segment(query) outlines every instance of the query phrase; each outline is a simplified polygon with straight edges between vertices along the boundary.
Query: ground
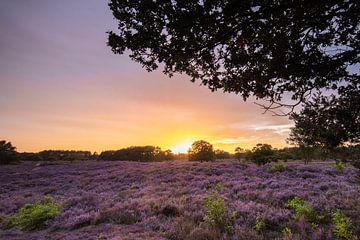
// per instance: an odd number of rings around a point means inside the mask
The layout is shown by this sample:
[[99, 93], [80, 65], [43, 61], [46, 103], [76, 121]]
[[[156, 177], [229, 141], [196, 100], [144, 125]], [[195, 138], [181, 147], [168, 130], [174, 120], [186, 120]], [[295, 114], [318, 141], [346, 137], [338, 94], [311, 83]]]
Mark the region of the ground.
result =
[[[189, 162], [179, 161], [152, 163], [109, 161], [97, 162], [68, 162], [49, 165], [37, 165], [32, 162], [0, 167], [0, 215], [5, 219], [15, 213], [24, 204], [42, 200], [46, 196], [50, 196], [56, 201], [63, 204], [62, 212], [43, 229], [28, 232], [17, 229], [0, 229], [0, 239], [162, 239], [178, 240], [184, 239], [336, 239], [334, 232], [335, 227], [331, 220], [331, 215], [338, 209], [350, 217], [354, 227], [352, 231], [354, 235], [360, 235], [360, 186], [357, 179], [358, 171], [350, 166], [341, 172], [328, 163], [306, 165], [299, 163], [288, 163], [284, 172], [270, 172], [268, 167], [234, 161], [219, 161], [212, 163]], [[204, 205], [205, 198], [216, 191], [224, 201], [226, 210], [231, 217], [229, 221], [233, 227], [231, 233], [223, 233], [203, 221], [207, 210]], [[287, 202], [296, 196], [306, 200], [318, 215], [324, 216], [325, 220], [316, 226], [312, 225], [303, 218], [295, 219], [293, 211], [287, 207]], [[260, 231], [255, 230], [258, 215], [266, 226]], [[283, 232], [285, 226], [292, 231], [290, 235]]]

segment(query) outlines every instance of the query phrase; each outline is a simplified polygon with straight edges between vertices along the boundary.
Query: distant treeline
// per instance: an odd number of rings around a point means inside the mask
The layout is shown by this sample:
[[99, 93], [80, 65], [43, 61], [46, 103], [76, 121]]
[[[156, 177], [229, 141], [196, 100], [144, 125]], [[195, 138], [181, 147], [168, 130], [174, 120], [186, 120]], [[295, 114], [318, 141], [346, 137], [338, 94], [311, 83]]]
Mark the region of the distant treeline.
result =
[[89, 151], [64, 150], [46, 150], [36, 153], [31, 153], [27, 152], [19, 153], [19, 156], [20, 160], [27, 161], [57, 161], [55, 160], [64, 161], [85, 160], [96, 160], [99, 156], [95, 153], [93, 154]]
[[344, 146], [338, 147], [330, 151], [326, 149], [319, 147], [310, 147], [306, 148], [294, 147], [288, 147], [280, 149], [272, 148], [272, 146], [268, 144], [258, 144], [251, 150], [245, 150], [237, 148], [235, 151], [234, 158], [241, 160], [248, 161], [252, 161], [259, 164], [263, 164], [269, 162], [275, 161], [279, 161], [304, 160], [305, 162], [314, 161], [320, 161], [331, 160], [356, 163], [356, 165], [360, 165], [360, 145], [348, 146]]
[[264, 164], [275, 161], [280, 161], [303, 160], [306, 162], [314, 160], [326, 160], [347, 161], [360, 166], [360, 145], [344, 146], [338, 147], [330, 151], [319, 147], [309, 147], [305, 148], [295, 147], [290, 147], [279, 149], [274, 148], [268, 144], [257, 144], [252, 150], [247, 150], [239, 147], [235, 149], [235, 153], [230, 153], [226, 151], [219, 149], [214, 150], [211, 144], [205, 141], [196, 141], [192, 146], [191, 150], [188, 154], [184, 153], [175, 154], [168, 150], [163, 150], [159, 147], [151, 146], [135, 146], [109, 151], [104, 151], [99, 154], [88, 151], [60, 150], [47, 150], [36, 153], [31, 153], [25, 152], [21, 153], [17, 152], [15, 147], [9, 142], [4, 140], [0, 142], [0, 164], [6, 164], [21, 161], [68, 161], [81, 160], [86, 161], [90, 160], [111, 161], [131, 161], [148, 162], [176, 160], [186, 160], [211, 161], [217, 159], [237, 159], [241, 161], [252, 162], [259, 164]]
[[36, 153], [27, 153], [29, 152], [18, 153], [18, 160], [27, 161], [63, 161], [86, 160], [108, 160], [112, 161], [116, 160], [125, 161], [139, 161], [143, 162], [162, 161], [166, 161], [174, 159], [174, 154], [169, 150], [162, 151], [160, 147], [150, 146], [133, 146], [131, 147], [123, 148], [118, 150], [106, 151], [101, 152], [100, 154], [94, 153], [93, 154], [89, 151], [60, 150], [47, 150]]
[[101, 153], [98, 157], [98, 160], [115, 160], [134, 161], [147, 162], [172, 160], [174, 158], [174, 154], [169, 150], [162, 151], [160, 147], [148, 146], [131, 146], [133, 147], [129, 147], [114, 151], [105, 151]]

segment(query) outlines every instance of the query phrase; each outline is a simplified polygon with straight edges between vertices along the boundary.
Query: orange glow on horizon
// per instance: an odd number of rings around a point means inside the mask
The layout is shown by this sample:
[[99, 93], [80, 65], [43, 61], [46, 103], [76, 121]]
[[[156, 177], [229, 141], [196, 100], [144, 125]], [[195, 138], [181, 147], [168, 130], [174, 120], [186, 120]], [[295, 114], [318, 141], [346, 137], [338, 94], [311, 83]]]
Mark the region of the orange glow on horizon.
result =
[[178, 153], [187, 153], [189, 148], [191, 148], [191, 146], [194, 141], [192, 140], [186, 140], [182, 142], [181, 142], [178, 144], [174, 146], [170, 147], [170, 149], [172, 152], [177, 154]]
[[[186, 74], [176, 74], [170, 79], [159, 70], [150, 73], [143, 69], [140, 64], [131, 61], [127, 55], [114, 55], [106, 44], [105, 31], [116, 30], [117, 26], [108, 12], [108, 7], [105, 1], [91, 1], [85, 5], [92, 11], [69, 11], [67, 4], [49, 4], [37, 3], [19, 4], [14, 1], [6, 1], [6, 13], [2, 19], [3, 26], [8, 26], [1, 41], [0, 76], [0, 140], [8, 140], [21, 152], [37, 152], [45, 150], [86, 150], [100, 152], [108, 150], [115, 150], [131, 146], [140, 146], [149, 145], [158, 146], [165, 150], [170, 148], [175, 152], [186, 152], [194, 140], [204, 140], [213, 144], [214, 148], [232, 152], [238, 147], [250, 149], [258, 143], [268, 143], [277, 148], [284, 147], [291, 121], [286, 118], [274, 117], [269, 114], [262, 114], [263, 110], [252, 103], [257, 99], [250, 98], [245, 103], [240, 95], [211, 91], [205, 86], [199, 86], [199, 82], [192, 83]], [[43, 29], [52, 29], [56, 25], [56, 31], [43, 31]], [[91, 25], [82, 19], [91, 19]], [[104, 26], [111, 27], [106, 30]]]

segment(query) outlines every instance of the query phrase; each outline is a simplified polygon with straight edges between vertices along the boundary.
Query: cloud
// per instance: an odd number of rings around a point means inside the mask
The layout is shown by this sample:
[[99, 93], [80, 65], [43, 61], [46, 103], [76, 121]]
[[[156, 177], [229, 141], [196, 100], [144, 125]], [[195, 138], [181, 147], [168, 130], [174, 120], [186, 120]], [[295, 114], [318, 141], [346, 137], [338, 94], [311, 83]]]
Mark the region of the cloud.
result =
[[281, 125], [269, 125], [257, 126], [253, 126], [250, 128], [257, 131], [260, 130], [271, 130], [276, 133], [280, 134], [287, 133], [291, 130], [289, 129], [295, 125], [291, 124], [283, 124]]
[[217, 140], [212, 143], [230, 144], [234, 144], [238, 143], [243, 142], [242, 140], [238, 139], [219, 139], [221, 140]]
[[231, 144], [246, 143], [250, 141], [259, 139], [259, 137], [255, 136], [252, 136], [248, 137], [241, 137], [235, 138], [221, 139], [213, 141], [214, 144]]
[[259, 123], [254, 124], [246, 125], [243, 123], [237, 122], [239, 123], [233, 123], [228, 126], [229, 128], [236, 129], [247, 129], [251, 130], [260, 131], [266, 130], [267, 131], [271, 131], [278, 134], [289, 134], [287, 133], [291, 130], [289, 129], [295, 125], [287, 123], [285, 124], [281, 123], [277, 124]]

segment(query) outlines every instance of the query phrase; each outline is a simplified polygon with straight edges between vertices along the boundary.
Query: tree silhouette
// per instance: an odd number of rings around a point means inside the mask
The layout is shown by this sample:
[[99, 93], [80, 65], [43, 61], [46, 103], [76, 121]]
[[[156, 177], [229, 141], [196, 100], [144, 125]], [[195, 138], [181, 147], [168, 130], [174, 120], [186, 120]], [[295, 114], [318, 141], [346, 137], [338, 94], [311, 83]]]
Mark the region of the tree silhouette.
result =
[[213, 146], [210, 143], [203, 140], [199, 140], [194, 142], [188, 152], [188, 157], [190, 161], [211, 161], [215, 160], [215, 154], [213, 150]]
[[334, 152], [335, 148], [345, 143], [358, 143], [360, 140], [360, 108], [359, 104], [353, 104], [348, 102], [349, 98], [354, 97], [353, 102], [360, 102], [359, 95], [352, 95], [350, 91], [339, 98], [317, 97], [311, 102], [307, 103], [299, 113], [293, 113], [291, 116], [295, 123], [295, 127], [291, 129], [290, 135], [288, 139], [290, 143], [297, 145], [302, 149], [305, 154], [305, 159], [308, 160], [309, 148], [318, 146], [325, 150], [330, 154]]
[[271, 145], [267, 144], [258, 143], [252, 150], [249, 157], [251, 159], [257, 164], [260, 165], [265, 164], [275, 159], [274, 150]]
[[[149, 72], [162, 66], [165, 74], [171, 76], [175, 73], [186, 73], [193, 81], [198, 80], [214, 91], [220, 89], [226, 92], [233, 92], [241, 95], [245, 101], [251, 96], [269, 101], [264, 107], [268, 110], [275, 111], [289, 107], [289, 112], [284, 112], [285, 115], [291, 113], [296, 105], [306, 102], [318, 91], [330, 93], [336, 98], [352, 90], [358, 97], [360, 93], [359, 59], [360, 49], [360, 2], [355, 0], [341, 1], [310, 1], [306, 0], [296, 1], [279, 1], [193, 0], [189, 1], [157, 0], [137, 0], [131, 1], [111, 0], [109, 5], [115, 18], [118, 22], [118, 31], [108, 33], [108, 44], [115, 54], [129, 53], [131, 59], [142, 64]], [[290, 102], [283, 99], [285, 93], [292, 98]], [[358, 103], [352, 101], [348, 103], [353, 105]]]
[[1, 140], [0, 143], [0, 164], [7, 164], [18, 161], [19, 159], [17, 151], [16, 153], [16, 148], [13, 146], [12, 146], [11, 142], [8, 142], [4, 140]]
[[147, 145], [149, 146], [133, 146], [125, 148], [120, 149], [115, 151], [103, 151], [98, 157], [99, 160], [109, 160], [132, 161], [140, 161], [145, 162], [160, 161], [164, 161], [171, 160], [174, 158], [174, 154], [169, 150], [162, 151], [160, 147], [158, 147]]
[[214, 152], [216, 160], [217, 159], [229, 159], [231, 158], [231, 154], [228, 152], [224, 150], [218, 149], [217, 148]]
[[236, 159], [240, 160], [246, 157], [247, 153], [246, 150], [240, 147], [236, 147], [235, 149], [235, 153], [234, 155]]

